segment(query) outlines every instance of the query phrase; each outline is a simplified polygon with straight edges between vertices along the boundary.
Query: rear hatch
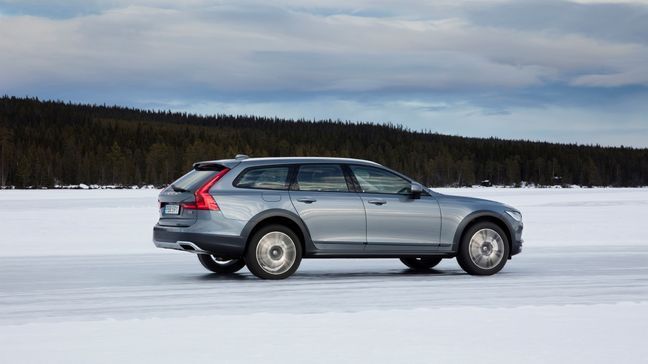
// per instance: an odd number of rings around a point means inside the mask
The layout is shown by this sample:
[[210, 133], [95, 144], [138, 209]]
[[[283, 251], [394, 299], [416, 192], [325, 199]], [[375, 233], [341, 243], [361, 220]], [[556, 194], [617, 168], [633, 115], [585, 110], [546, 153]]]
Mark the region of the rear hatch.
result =
[[193, 169], [189, 172], [175, 181], [162, 191], [159, 196], [159, 208], [160, 218], [158, 223], [163, 226], [188, 227], [195, 223], [198, 215], [198, 211], [195, 207], [196, 197], [196, 192], [212, 181], [217, 175], [226, 173], [227, 168], [223, 165], [215, 164], [202, 165], [196, 164]]

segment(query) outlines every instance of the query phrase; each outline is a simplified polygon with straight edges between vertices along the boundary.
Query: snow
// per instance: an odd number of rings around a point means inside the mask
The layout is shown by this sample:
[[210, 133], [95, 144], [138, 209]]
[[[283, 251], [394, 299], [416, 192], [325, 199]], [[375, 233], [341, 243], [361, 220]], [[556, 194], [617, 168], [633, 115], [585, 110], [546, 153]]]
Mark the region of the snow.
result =
[[[3, 352], [23, 363], [109, 363], [138, 362], [175, 363], [200, 362], [231, 363], [429, 363], [604, 363], [617, 362], [638, 363], [648, 357], [648, 348], [644, 343], [646, 303], [617, 305], [518, 307], [511, 309], [485, 309], [480, 307], [381, 311], [370, 310], [356, 313], [220, 315], [206, 317], [166, 318], [115, 321], [110, 320], [53, 324], [30, 324], [11, 327], [11, 335], [2, 335]], [[610, 327], [622, 327], [624, 332], [609, 332]]]
[[67, 255], [160, 253], [155, 249], [151, 249], [152, 227], [157, 220], [157, 197], [160, 190], [1, 190], [0, 192], [0, 229], [2, 236], [0, 240], [0, 256]]
[[558, 189], [548, 188], [544, 189], [478, 188], [471, 189], [435, 189], [440, 193], [489, 199], [499, 201], [518, 208], [522, 212], [525, 225], [523, 237], [529, 245], [538, 246], [576, 246], [641, 245], [647, 245], [648, 239], [643, 232], [643, 226], [648, 216], [648, 188], [635, 189], [627, 188]]
[[[157, 197], [159, 190], [148, 189], [133, 190], [0, 190], [0, 225], [2, 233], [0, 244], [0, 256], [120, 254], [161, 253], [151, 248], [152, 227], [157, 220]], [[532, 246], [613, 245], [644, 245], [647, 239], [641, 230], [648, 214], [648, 188], [638, 189], [548, 189], [476, 188], [452, 189], [434, 189], [442, 193], [492, 199], [512, 205], [522, 211], [525, 223], [524, 239]]]
[[320, 363], [343, 362], [393, 363], [467, 362], [530, 363], [563, 362], [602, 363], [613, 361], [633, 363], [645, 362], [648, 352], [643, 332], [648, 325], [648, 239], [642, 229], [648, 217], [648, 189], [545, 189], [475, 188], [471, 189], [438, 189], [439, 192], [498, 200], [521, 209], [525, 223], [525, 248], [498, 274], [489, 278], [464, 275], [454, 260], [445, 261], [428, 274], [413, 274], [396, 260], [305, 260], [297, 273], [286, 281], [273, 282], [257, 280], [246, 270], [230, 278], [206, 273], [192, 254], [155, 249], [151, 242], [151, 228], [157, 218], [157, 190], [2, 190], [0, 198], [0, 363], [100, 363], [153, 361], [163, 363], [210, 361], [221, 363]]

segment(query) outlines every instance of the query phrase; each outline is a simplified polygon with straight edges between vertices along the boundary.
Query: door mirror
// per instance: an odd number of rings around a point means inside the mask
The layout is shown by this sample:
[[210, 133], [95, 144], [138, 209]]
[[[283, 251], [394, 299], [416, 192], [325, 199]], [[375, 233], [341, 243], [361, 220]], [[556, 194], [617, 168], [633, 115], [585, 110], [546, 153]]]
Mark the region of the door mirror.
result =
[[423, 187], [418, 183], [411, 183], [410, 190], [411, 198], [415, 199], [419, 199], [423, 190]]

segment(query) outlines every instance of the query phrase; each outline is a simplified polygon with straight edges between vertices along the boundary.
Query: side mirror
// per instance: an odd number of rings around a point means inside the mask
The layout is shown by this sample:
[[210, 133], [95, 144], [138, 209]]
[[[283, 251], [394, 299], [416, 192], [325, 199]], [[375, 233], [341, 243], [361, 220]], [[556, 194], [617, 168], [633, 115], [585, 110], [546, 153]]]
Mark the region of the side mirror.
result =
[[410, 187], [410, 190], [411, 198], [415, 199], [419, 199], [423, 191], [423, 187], [420, 184], [416, 183], [412, 183]]

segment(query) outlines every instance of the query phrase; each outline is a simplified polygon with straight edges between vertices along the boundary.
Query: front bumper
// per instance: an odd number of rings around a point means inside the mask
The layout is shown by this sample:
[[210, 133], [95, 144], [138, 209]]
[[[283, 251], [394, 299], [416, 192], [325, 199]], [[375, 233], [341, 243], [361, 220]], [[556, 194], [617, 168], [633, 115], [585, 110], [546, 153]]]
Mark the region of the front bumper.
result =
[[245, 240], [239, 236], [229, 236], [191, 232], [183, 231], [183, 228], [156, 225], [153, 229], [153, 241], [156, 247], [161, 248], [178, 250], [201, 254], [207, 254], [230, 258], [239, 258], [243, 256], [245, 248]]
[[513, 242], [513, 244], [511, 244], [511, 251], [510, 255], [512, 256], [521, 253], [523, 245], [523, 240], [521, 239]]
[[523, 228], [524, 226], [522, 222], [519, 222], [515, 228], [513, 239], [511, 246], [511, 251], [510, 256], [512, 256], [521, 253], [523, 245], [523, 241], [522, 236]]

